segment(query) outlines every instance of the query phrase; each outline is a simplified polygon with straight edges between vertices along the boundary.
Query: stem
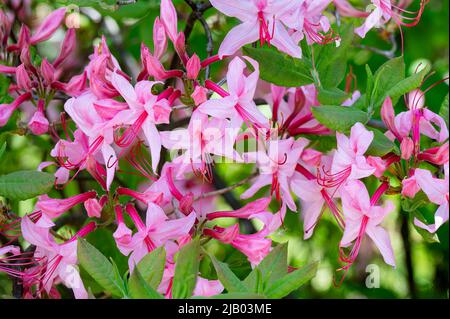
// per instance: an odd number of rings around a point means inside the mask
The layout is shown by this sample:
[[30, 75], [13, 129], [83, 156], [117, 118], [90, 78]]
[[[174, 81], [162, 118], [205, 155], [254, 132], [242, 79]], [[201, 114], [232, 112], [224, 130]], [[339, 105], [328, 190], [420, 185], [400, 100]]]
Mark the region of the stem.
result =
[[414, 278], [414, 270], [413, 266], [411, 248], [410, 233], [408, 217], [406, 212], [400, 210], [401, 228], [401, 234], [405, 256], [405, 261], [407, 272], [407, 278], [408, 284], [409, 294], [412, 299], [417, 299], [417, 293], [416, 284]]
[[[205, 193], [196, 197], [195, 200], [197, 200], [206, 198], [220, 195], [224, 195], [237, 188], [245, 184], [258, 175], [255, 173], [235, 184], [230, 186], [221, 188], [215, 191]], [[214, 177], [215, 181], [217, 178], [216, 174]], [[237, 208], [232, 207], [236, 210]]]

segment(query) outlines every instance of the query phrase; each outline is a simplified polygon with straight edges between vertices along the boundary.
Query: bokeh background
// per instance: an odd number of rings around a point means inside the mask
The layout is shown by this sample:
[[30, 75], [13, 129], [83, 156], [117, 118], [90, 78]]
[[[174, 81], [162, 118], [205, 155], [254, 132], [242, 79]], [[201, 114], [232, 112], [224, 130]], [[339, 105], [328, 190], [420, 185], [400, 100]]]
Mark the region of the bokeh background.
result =
[[[438, 230], [439, 242], [426, 241], [412, 226], [407, 214], [397, 211], [389, 216], [385, 224], [391, 236], [398, 266], [395, 270], [385, 264], [369, 239], [364, 240], [359, 257], [341, 286], [335, 288], [333, 279], [339, 266], [338, 259], [338, 243], [342, 234], [329, 214], [325, 213], [312, 238], [307, 241], [302, 240], [302, 223], [297, 212], [288, 212], [284, 226], [274, 237], [275, 242], [289, 242], [289, 258], [291, 267], [300, 267], [314, 260], [321, 260], [319, 273], [310, 283], [292, 294], [289, 298], [449, 298], [449, 230], [448, 223]], [[55, 1], [31, 1], [32, 10], [28, 23], [34, 24], [56, 7], [74, 2], [83, 7], [79, 11], [78, 45], [74, 54], [72, 73], [77, 74], [86, 62], [94, 44], [99, 43], [101, 35], [105, 35], [112, 51], [127, 72], [134, 75], [139, 68], [140, 42], [152, 47], [152, 27], [154, 19], [159, 13], [158, 0], [140, 0], [135, 4], [115, 8], [113, 0], [97, 1], [86, 0], [74, 1], [59, 0]], [[427, 7], [419, 25], [410, 29], [404, 29], [404, 55], [408, 73], [412, 74], [420, 63], [431, 63], [435, 72], [425, 87], [448, 76], [449, 62], [449, 2], [445, 0], [431, 0]], [[7, 152], [0, 162], [0, 175], [22, 169], [35, 169], [42, 161], [50, 160], [49, 153], [54, 144], [49, 136], [21, 136], [13, 127], [0, 128], [0, 145], [6, 140], [8, 144]], [[389, 50], [392, 45], [384, 33], [372, 32], [367, 38], [357, 44], [351, 53], [350, 63], [357, 80], [357, 86], [363, 91], [365, 87], [365, 64], [369, 64], [374, 71], [388, 58], [357, 46], [363, 45]], [[117, 250], [112, 239], [112, 229], [99, 229], [87, 239], [105, 254], [111, 256], [123, 271], [126, 267], [126, 259]], [[252, 165], [220, 164], [215, 169], [218, 180], [228, 185], [234, 184], [249, 175], [253, 169]], [[216, 51], [224, 36], [236, 22], [211, 9], [204, 15], [212, 30]], [[215, 250], [222, 259], [229, 263], [238, 275], [244, 276], [250, 267], [237, 252], [227, 247], [212, 242], [210, 249]], [[83, 175], [62, 191], [53, 191], [49, 196], [58, 197], [70, 196], [80, 191], [97, 188], [87, 176]], [[189, 48], [202, 58], [206, 57], [206, 39], [201, 25], [196, 23], [189, 40]], [[448, 81], [433, 88], [426, 96], [426, 105], [437, 113], [448, 90]], [[64, 33], [62, 29], [51, 40], [40, 45], [39, 53], [52, 59], [56, 55]], [[217, 200], [218, 209], [229, 209], [231, 205], [244, 204], [237, 199], [245, 187], [241, 187], [228, 196]], [[69, 217], [82, 215], [81, 207], [76, 207], [64, 219], [67, 224], [60, 232], [71, 232], [79, 226], [77, 219]], [[184, 24], [191, 10], [182, 0], [174, 0], [179, 14], [180, 28], [184, 28]], [[131, 188], [139, 187], [145, 180], [132, 175], [118, 174], [120, 182]], [[366, 288], [367, 273], [374, 268], [379, 272], [380, 288]], [[22, 215], [32, 210], [35, 200], [13, 203], [12, 209]], [[0, 272], [0, 296], [10, 296], [11, 282]], [[218, 81], [223, 75], [225, 64], [219, 63], [212, 68], [212, 78]], [[423, 215], [430, 217], [435, 209], [433, 205], [420, 208]], [[395, 56], [401, 55], [400, 35], [395, 31], [395, 38], [398, 46]], [[349, 1], [359, 8], [364, 8], [368, 0]], [[393, 201], [400, 207], [399, 198], [391, 197]], [[397, 107], [399, 111], [406, 106], [400, 103]], [[63, 107], [55, 103], [55, 111]], [[202, 265], [205, 273], [210, 265]], [[414, 1], [412, 7], [417, 7], [418, 1]], [[75, 13], [80, 7], [73, 7]], [[0, 94], [5, 89], [0, 86]], [[96, 284], [92, 283], [94, 293]]]

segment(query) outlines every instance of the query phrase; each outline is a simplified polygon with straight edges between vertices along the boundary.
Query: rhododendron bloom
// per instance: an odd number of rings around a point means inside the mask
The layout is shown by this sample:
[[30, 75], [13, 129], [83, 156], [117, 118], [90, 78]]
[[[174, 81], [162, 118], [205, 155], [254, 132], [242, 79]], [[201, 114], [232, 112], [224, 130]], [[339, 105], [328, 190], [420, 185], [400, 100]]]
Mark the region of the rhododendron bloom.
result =
[[427, 225], [420, 221], [416, 218], [414, 222], [417, 226], [427, 230], [432, 233], [435, 233], [449, 218], [449, 165], [448, 162], [445, 166], [445, 179], [440, 179], [433, 177], [430, 171], [421, 169], [416, 169], [414, 175], [416, 182], [424, 192], [432, 203], [439, 205], [439, 207], [436, 212], [434, 218], [435, 224]]
[[244, 45], [259, 40], [261, 45], [267, 42], [269, 45], [273, 45], [282, 51], [294, 57], [301, 58], [301, 49], [289, 34], [284, 21], [291, 10], [297, 5], [299, 5], [297, 1], [291, 0], [246, 0], [238, 1], [212, 0], [211, 4], [226, 15], [237, 18], [243, 22], [231, 30], [225, 38], [219, 49], [219, 54], [220, 58], [233, 54]]

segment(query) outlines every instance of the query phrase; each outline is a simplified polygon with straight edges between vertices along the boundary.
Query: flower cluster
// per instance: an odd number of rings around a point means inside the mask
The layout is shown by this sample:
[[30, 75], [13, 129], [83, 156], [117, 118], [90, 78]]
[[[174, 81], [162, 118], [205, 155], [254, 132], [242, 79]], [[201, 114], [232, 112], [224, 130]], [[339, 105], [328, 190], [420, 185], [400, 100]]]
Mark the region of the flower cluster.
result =
[[[225, 37], [216, 55], [202, 61], [197, 54], [190, 52], [185, 34], [179, 30], [177, 12], [171, 0], [161, 0], [160, 16], [155, 19], [153, 27], [153, 49], [141, 45], [140, 73], [134, 78], [124, 71], [108, 46], [107, 38], [103, 37], [94, 48], [84, 69], [65, 83], [59, 80], [70, 67], [69, 59], [76, 44], [76, 31], [72, 28], [67, 29], [58, 57], [53, 61], [35, 58], [36, 44], [46, 41], [64, 22], [66, 8], [56, 9], [33, 32], [23, 23], [16, 41], [12, 42], [14, 13], [0, 11], [0, 72], [12, 79], [8, 89], [13, 101], [0, 104], [0, 126], [5, 126], [19, 108], [34, 108], [27, 127], [35, 135], [51, 133], [56, 141], [49, 155], [54, 159], [42, 163], [39, 170], [56, 165], [55, 188], [63, 188], [81, 175], [91, 177], [98, 185], [97, 191], [89, 191], [64, 199], [40, 195], [33, 212], [23, 217], [11, 216], [0, 223], [0, 270], [23, 281], [23, 298], [59, 297], [55, 285], [60, 283], [73, 290], [75, 298], [88, 298], [88, 293], [78, 272], [77, 241], [102, 227], [112, 228], [114, 240], [120, 253], [128, 257], [129, 272], [133, 275], [140, 260], [161, 246], [167, 251], [162, 280], [157, 291], [171, 299], [177, 253], [197, 237], [204, 241], [214, 240], [233, 247], [245, 255], [252, 266], [256, 267], [272, 249], [272, 235], [282, 228], [287, 211], [298, 212], [303, 222], [305, 240], [312, 236], [323, 214], [331, 214], [342, 231], [342, 238], [338, 246], [341, 269], [345, 273], [356, 260], [366, 234], [374, 242], [386, 264], [396, 267], [395, 257], [387, 230], [381, 226], [386, 217], [395, 211], [395, 205], [385, 197], [394, 194], [411, 199], [421, 192], [438, 207], [432, 225], [416, 218], [415, 225], [433, 233], [448, 220], [449, 205], [448, 174], [448, 129], [444, 119], [426, 107], [424, 92], [416, 90], [409, 93], [406, 105], [408, 109], [396, 115], [391, 97], [385, 97], [380, 112], [384, 136], [396, 147], [379, 157], [369, 151], [377, 135], [366, 124], [356, 120], [348, 130], [339, 132], [323, 124], [314, 114], [314, 109], [320, 106], [318, 85], [310, 84], [297, 87], [283, 87], [261, 81], [260, 65], [255, 59], [238, 53], [241, 48], [251, 43], [276, 49], [296, 59], [302, 59], [302, 46], [324, 45], [340, 46], [342, 37], [332, 29], [328, 9], [332, 3], [341, 16], [356, 18], [360, 26], [355, 29], [357, 36], [364, 37], [369, 30], [392, 22], [400, 26], [412, 26], [418, 23], [427, 1], [420, 1], [420, 8], [416, 13], [405, 9], [410, 1], [373, 0], [367, 11], [354, 8], [345, 0], [210, 0], [211, 5], [220, 12], [241, 21]], [[236, 186], [215, 189], [215, 167], [216, 163], [241, 163], [254, 167], [254, 172]], [[62, 215], [82, 203], [89, 219], [71, 238], [62, 238], [55, 228]], [[246, 187], [240, 198], [249, 201], [245, 206], [227, 211], [217, 211], [216, 198], [241, 186]], [[210, 296], [219, 294], [224, 290], [221, 281], [203, 278], [199, 273], [193, 295]], [[50, 102], [66, 96], [59, 122], [50, 124], [45, 112]], [[216, 82], [206, 76], [212, 63], [228, 63], [225, 80]], [[117, 177], [123, 173], [137, 174], [147, 181], [136, 189], [126, 188]], [[329, 151], [320, 151], [313, 142], [317, 136], [335, 137], [336, 147]], [[253, 220], [258, 227], [251, 235], [242, 230], [236, 220]], [[341, 103], [342, 108], [351, 108], [363, 97], [355, 90], [353, 97]], [[167, 68], [170, 42], [178, 63]], [[263, 112], [256, 101], [263, 99], [271, 112]], [[371, 195], [366, 186], [368, 179], [378, 187]], [[18, 243], [22, 237], [32, 249], [23, 250]], [[431, 147], [423, 148], [423, 139], [431, 142]]]

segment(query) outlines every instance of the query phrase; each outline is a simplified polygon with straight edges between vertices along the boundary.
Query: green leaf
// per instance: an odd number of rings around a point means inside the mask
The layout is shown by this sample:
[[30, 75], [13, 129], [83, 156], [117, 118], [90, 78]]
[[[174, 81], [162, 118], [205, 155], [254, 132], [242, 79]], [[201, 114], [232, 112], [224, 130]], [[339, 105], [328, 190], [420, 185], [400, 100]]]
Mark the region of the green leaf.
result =
[[341, 41], [339, 47], [333, 42], [320, 48], [317, 60], [317, 71], [319, 75], [321, 85], [325, 88], [335, 88], [341, 83], [345, 76], [347, 68], [348, 52], [354, 37], [353, 26], [351, 23], [342, 28], [341, 33], [340, 31]]
[[424, 69], [417, 73], [413, 74], [413, 75], [402, 80], [388, 90], [387, 96], [390, 96], [394, 105], [396, 104], [399, 98], [405, 94], [410, 92], [420, 87], [425, 76], [430, 72], [431, 67], [428, 63], [424, 68]]
[[200, 261], [199, 255], [200, 251], [200, 244], [198, 239], [194, 239], [194, 240], [182, 247], [179, 253], [178, 253], [173, 280], [172, 292], [173, 298], [178, 299], [188, 298], [191, 297], [194, 290], [196, 284]]
[[304, 59], [297, 59], [275, 50], [263, 48], [255, 48], [245, 47], [244, 50], [245, 54], [259, 62], [260, 74], [261, 79], [279, 86], [288, 87], [295, 87], [302, 86], [313, 83], [314, 80], [310, 73], [311, 65]]
[[405, 66], [403, 56], [398, 57], [388, 61], [379, 68], [374, 75], [372, 92], [367, 92], [370, 96], [369, 110], [377, 112], [380, 107], [385, 99], [388, 95], [389, 90], [395, 87], [400, 82], [405, 79]]
[[286, 275], [282, 278], [277, 280], [264, 291], [266, 296], [270, 298], [277, 299], [282, 298], [286, 296], [293, 291], [297, 289], [312, 279], [316, 275], [319, 262], [315, 262], [302, 268], [294, 271]]
[[139, 271], [140, 270], [136, 267], [133, 272], [128, 282], [128, 287], [130, 295], [133, 299], [164, 299], [164, 297], [160, 294], [152, 287], [148, 284]]
[[80, 238], [78, 241], [77, 253], [80, 264], [97, 283], [102, 286], [105, 290], [118, 297], [123, 297], [125, 295], [125, 289], [117, 281], [115, 271], [112, 265], [105, 256], [100, 253], [97, 249], [85, 240]]
[[447, 94], [441, 106], [439, 113], [439, 115], [443, 118], [447, 125], [448, 128], [449, 126], [449, 94]]
[[[414, 227], [416, 230], [422, 237], [426, 242], [431, 243], [440, 243], [440, 241], [437, 234], [435, 233], [431, 233], [424, 229], [417, 226], [413, 223]], [[413, 211], [412, 217], [416, 218], [426, 224], [428, 224], [428, 223], [422, 214], [418, 209], [417, 209]]]
[[53, 187], [55, 178], [52, 174], [36, 171], [18, 171], [6, 175], [0, 176], [0, 196], [2, 196], [12, 200], [24, 200], [36, 197], [36, 196], [44, 194], [50, 191]]
[[329, 105], [324, 105], [322, 106], [312, 107], [311, 110], [314, 116], [320, 123], [333, 130], [341, 132], [348, 132], [355, 123], [359, 122], [363, 124], [367, 123], [368, 119], [368, 115], [364, 112], [358, 109], [352, 107], [348, 107]]
[[395, 150], [396, 150], [397, 146], [390, 140], [380, 131], [376, 129], [372, 128], [367, 128], [371, 131], [374, 132], [374, 138], [366, 153], [366, 155], [376, 156], [381, 157]]
[[1, 160], [3, 155], [6, 149], [6, 142], [4, 142], [0, 148], [0, 162]]
[[[260, 294], [245, 292], [244, 293], [234, 292], [235, 293], [230, 293], [217, 295], [210, 297], [212, 299], [266, 299], [266, 297]], [[191, 299], [209, 299], [209, 298], [195, 297]]]
[[249, 287], [253, 291], [258, 292], [258, 290], [252, 288], [259, 287], [258, 280], [262, 282], [263, 286], [268, 286], [272, 284], [272, 283], [286, 275], [288, 270], [287, 257], [287, 244], [280, 244], [274, 248], [248, 276], [244, 281], [247, 287]]
[[342, 104], [345, 100], [349, 98], [349, 94], [337, 88], [327, 89], [320, 87], [318, 90], [318, 100], [321, 104], [326, 105], [338, 105]]
[[136, 267], [139, 271], [146, 283], [152, 288], [157, 289], [162, 279], [163, 274], [166, 260], [166, 252], [164, 247], [159, 247], [148, 254], [138, 263]]
[[244, 293], [248, 291], [246, 287], [241, 281], [231, 270], [227, 264], [219, 261], [212, 255], [210, 255], [213, 264], [217, 274], [220, 281], [227, 290], [228, 292], [232, 293], [236, 292], [240, 293]]

